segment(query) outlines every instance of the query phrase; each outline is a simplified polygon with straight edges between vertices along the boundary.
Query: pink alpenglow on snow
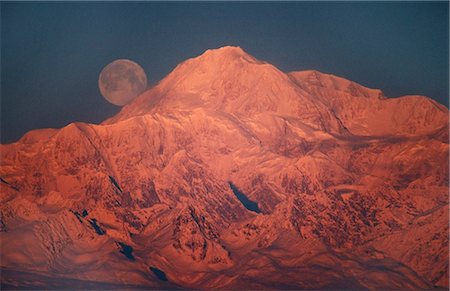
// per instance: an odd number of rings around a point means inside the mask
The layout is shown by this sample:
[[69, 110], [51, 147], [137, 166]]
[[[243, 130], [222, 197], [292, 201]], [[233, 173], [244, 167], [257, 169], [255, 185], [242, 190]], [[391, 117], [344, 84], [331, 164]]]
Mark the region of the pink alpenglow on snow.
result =
[[385, 97], [382, 92], [336, 76], [315, 71], [283, 72], [269, 63], [256, 59], [238, 47], [222, 47], [183, 62], [156, 85], [128, 103], [118, 114], [100, 124], [73, 123], [61, 129], [30, 131], [16, 143], [1, 145], [0, 175], [1, 179], [1, 288], [84, 289], [140, 288], [153, 289], [413, 289], [448, 288], [448, 219], [449, 153], [447, 108], [424, 96]]

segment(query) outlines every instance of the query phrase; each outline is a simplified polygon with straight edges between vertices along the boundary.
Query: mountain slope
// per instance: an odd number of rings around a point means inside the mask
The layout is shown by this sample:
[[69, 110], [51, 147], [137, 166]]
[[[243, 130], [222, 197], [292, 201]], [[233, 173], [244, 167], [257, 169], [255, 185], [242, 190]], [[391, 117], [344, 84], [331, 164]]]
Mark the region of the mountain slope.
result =
[[397, 98], [386, 98], [380, 90], [370, 89], [350, 81], [331, 75], [324, 74], [314, 71], [291, 72], [289, 74], [298, 86], [317, 98], [328, 107], [332, 108], [336, 115], [350, 132], [356, 135], [376, 136], [397, 135], [413, 135], [430, 133], [448, 123], [448, 109], [444, 106], [429, 98], [422, 96], [405, 96]]
[[183, 62], [156, 86], [144, 93], [115, 116], [100, 124], [73, 123], [59, 130], [31, 131], [16, 143], [1, 146], [1, 244], [2, 283], [6, 286], [60, 286], [68, 278], [83, 286], [145, 286], [149, 288], [288, 288], [300, 289], [323, 288], [420, 289], [436, 286], [448, 287], [448, 143], [448, 109], [424, 97], [385, 98], [380, 90], [369, 89], [345, 79], [310, 71], [287, 74], [235, 47], [224, 47]]

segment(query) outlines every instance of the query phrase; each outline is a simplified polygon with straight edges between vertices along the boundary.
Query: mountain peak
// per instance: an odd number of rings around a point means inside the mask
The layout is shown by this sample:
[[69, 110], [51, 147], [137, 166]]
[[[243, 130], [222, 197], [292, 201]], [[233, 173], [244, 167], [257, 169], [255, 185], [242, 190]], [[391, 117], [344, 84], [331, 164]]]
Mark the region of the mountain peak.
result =
[[241, 55], [245, 55], [243, 54], [249, 55], [239, 46], [224, 46], [214, 49], [208, 49], [204, 52], [207, 53], [228, 54]]
[[285, 73], [268, 63], [258, 60], [239, 47], [233, 46], [226, 46], [220, 48], [206, 50], [203, 54], [187, 60], [179, 65], [155, 87], [142, 95], [123, 109], [119, 114], [104, 123], [108, 124], [135, 116], [174, 110], [190, 110], [199, 107], [224, 113], [252, 118], [260, 114], [271, 114], [297, 119], [312, 129], [340, 135], [349, 133], [363, 136], [397, 134], [422, 134], [436, 131], [448, 118], [446, 110], [438, 110], [429, 102], [423, 101], [426, 106], [422, 106], [420, 112], [413, 109], [418, 98], [413, 99], [409, 98], [387, 99], [380, 90], [368, 88], [349, 80], [336, 76], [315, 71], [305, 71]]
[[237, 61], [250, 63], [257, 64], [263, 64], [264, 62], [258, 60], [246, 52], [239, 46], [225, 46], [214, 49], [209, 49], [199, 56], [195, 58], [188, 60], [187, 63], [192, 63], [193, 61], [197, 61], [217, 64], [223, 62], [229, 63], [227, 62]]
[[213, 49], [208, 49], [205, 51], [203, 55], [207, 55], [224, 56], [240, 57], [244, 56], [248, 56], [250, 55], [241, 48], [242, 47], [236, 46], [225, 46]]
[[[149, 93], [145, 94], [126, 107], [115, 117], [107, 122], [113, 122], [135, 116], [157, 111], [164, 112], [175, 109], [187, 110], [200, 107], [211, 109], [222, 112], [240, 115], [249, 117], [264, 112], [286, 116], [301, 117], [303, 122], [316, 129], [328, 128], [334, 132], [341, 132], [337, 121], [331, 125], [328, 119], [335, 119], [329, 109], [320, 104], [315, 104], [313, 98], [303, 94], [290, 77], [269, 63], [258, 60], [239, 47], [226, 46], [216, 49], [207, 50], [201, 55], [187, 60], [179, 65]], [[158, 100], [157, 104], [151, 100]]]
[[286, 74], [270, 64], [260, 62], [237, 47], [224, 47], [206, 52], [181, 64], [158, 84], [127, 105], [115, 117], [100, 125], [72, 123], [60, 130], [47, 129], [31, 132], [16, 143], [0, 146], [0, 242], [10, 247], [1, 250], [1, 285], [22, 288], [62, 288], [193, 289], [270, 289], [276, 286], [301, 290], [306, 289], [415, 289], [448, 288], [448, 176], [449, 170], [448, 109], [424, 97], [378, 98], [378, 92], [341, 78], [313, 71]]

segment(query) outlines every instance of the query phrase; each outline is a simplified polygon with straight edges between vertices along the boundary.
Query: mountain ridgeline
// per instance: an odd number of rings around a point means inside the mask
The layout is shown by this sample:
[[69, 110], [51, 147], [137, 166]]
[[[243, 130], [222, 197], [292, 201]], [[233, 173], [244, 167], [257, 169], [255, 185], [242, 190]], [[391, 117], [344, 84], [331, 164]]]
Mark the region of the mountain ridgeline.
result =
[[430, 98], [420, 96], [386, 97], [382, 92], [336, 76], [313, 71], [284, 73], [269, 63], [254, 58], [237, 46], [210, 50], [180, 64], [154, 87], [149, 89], [115, 115], [98, 125], [77, 122], [60, 129], [31, 130], [16, 143], [1, 145], [0, 178], [1, 283], [3, 288], [54, 288], [239, 289], [411, 289], [448, 288], [448, 198], [449, 174], [448, 109]]

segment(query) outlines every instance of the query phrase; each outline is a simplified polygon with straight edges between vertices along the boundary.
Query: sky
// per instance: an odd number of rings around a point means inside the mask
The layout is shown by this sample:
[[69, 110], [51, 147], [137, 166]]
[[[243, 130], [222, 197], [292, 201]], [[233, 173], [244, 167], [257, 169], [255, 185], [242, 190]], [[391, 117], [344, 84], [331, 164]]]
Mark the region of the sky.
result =
[[27, 131], [38, 128], [59, 128], [76, 121], [98, 123], [117, 113], [121, 108], [107, 102], [101, 95], [98, 88], [98, 76], [104, 66], [116, 59], [122, 58], [131, 59], [143, 67], [151, 84], [155, 84], [184, 60], [200, 55], [207, 49], [230, 45], [240, 46], [251, 55], [268, 62], [287, 72], [313, 69], [347, 78], [368, 87], [381, 89], [389, 97], [413, 94], [427, 95], [448, 107], [449, 49], [449, 2], [205, 2], [7, 2], [1, 1], [1, 144], [16, 141]]

